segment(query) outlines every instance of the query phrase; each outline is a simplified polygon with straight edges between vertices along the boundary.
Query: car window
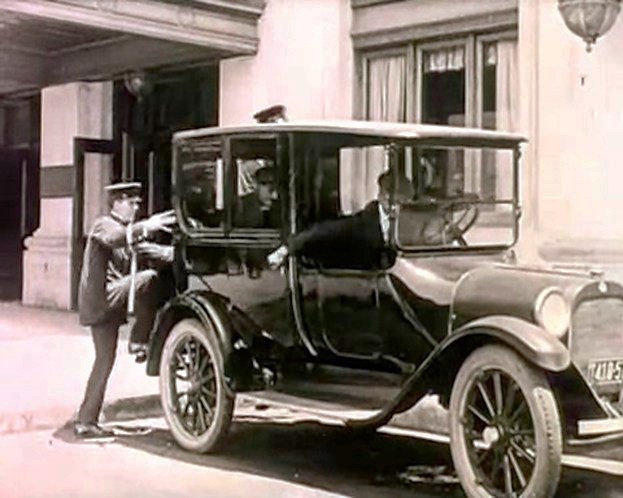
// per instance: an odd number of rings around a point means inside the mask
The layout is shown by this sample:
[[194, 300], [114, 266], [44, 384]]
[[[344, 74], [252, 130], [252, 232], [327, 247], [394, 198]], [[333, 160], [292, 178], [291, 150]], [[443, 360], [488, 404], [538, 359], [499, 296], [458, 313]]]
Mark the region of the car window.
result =
[[381, 217], [379, 205], [379, 176], [387, 172], [389, 166], [387, 150], [383, 145], [357, 146], [326, 145], [328, 141], [319, 140], [313, 145], [302, 148], [302, 159], [303, 191], [297, 203], [297, 213], [299, 217], [299, 233], [294, 240], [305, 240], [299, 252], [303, 265], [325, 269], [376, 270], [386, 267], [395, 257], [388, 243], [389, 226], [388, 216]]
[[[445, 249], [450, 248], [496, 246], [511, 245], [514, 241], [515, 230], [514, 207], [513, 151], [459, 147], [406, 147], [401, 156], [402, 164], [398, 165], [412, 181], [415, 192], [414, 200], [398, 203], [397, 229], [396, 238], [399, 245], [405, 247], [430, 249], [436, 247]], [[505, 180], [495, 183], [496, 178]]]
[[183, 145], [178, 152], [178, 160], [181, 166], [179, 179], [181, 188], [182, 209], [191, 229], [224, 227], [224, 171], [221, 140], [205, 142], [191, 142]]
[[231, 140], [232, 166], [235, 186], [232, 223], [234, 228], [257, 228], [278, 229], [281, 224], [281, 200], [278, 185], [278, 176], [276, 158], [276, 139], [272, 138], [252, 138]]

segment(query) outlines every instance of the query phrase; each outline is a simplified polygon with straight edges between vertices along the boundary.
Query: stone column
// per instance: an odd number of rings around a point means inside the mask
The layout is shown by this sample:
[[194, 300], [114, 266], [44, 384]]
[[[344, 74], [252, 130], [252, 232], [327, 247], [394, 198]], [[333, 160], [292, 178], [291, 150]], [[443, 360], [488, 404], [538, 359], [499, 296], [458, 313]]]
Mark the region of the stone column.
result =
[[[25, 241], [22, 300], [24, 304], [61, 309], [71, 309], [72, 220], [74, 184], [74, 137], [112, 139], [112, 82], [102, 82], [92, 83], [76, 82], [43, 89], [41, 104], [41, 196], [40, 225], [37, 231]], [[85, 172], [85, 191], [100, 191], [102, 182], [108, 181], [100, 174], [91, 175]], [[90, 202], [101, 202], [98, 198]], [[99, 185], [91, 185], [94, 181]]]
[[522, 146], [522, 151], [520, 183], [522, 214], [520, 221], [520, 238], [517, 247], [518, 255], [523, 262], [530, 263], [536, 263], [540, 261], [538, 250], [539, 211], [538, 184], [539, 179], [538, 158], [539, 137], [538, 133], [539, 103], [539, 75], [538, 54], [540, 41], [539, 10], [539, 0], [525, 0], [519, 3], [518, 56], [518, 63], [520, 79], [519, 86], [519, 131], [529, 138], [528, 142]]

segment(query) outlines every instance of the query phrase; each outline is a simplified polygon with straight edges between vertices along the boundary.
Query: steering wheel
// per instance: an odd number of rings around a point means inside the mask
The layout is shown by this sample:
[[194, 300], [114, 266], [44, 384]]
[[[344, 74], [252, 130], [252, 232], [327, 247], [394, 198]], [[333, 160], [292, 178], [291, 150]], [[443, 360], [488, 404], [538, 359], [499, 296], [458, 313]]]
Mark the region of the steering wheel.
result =
[[460, 246], [468, 246], [464, 236], [467, 231], [472, 228], [479, 215], [479, 210], [473, 199], [469, 199], [461, 198], [460, 200], [452, 201], [441, 206], [437, 216], [427, 222], [422, 230], [423, 239], [427, 245], [446, 245], [451, 243], [457, 241]]

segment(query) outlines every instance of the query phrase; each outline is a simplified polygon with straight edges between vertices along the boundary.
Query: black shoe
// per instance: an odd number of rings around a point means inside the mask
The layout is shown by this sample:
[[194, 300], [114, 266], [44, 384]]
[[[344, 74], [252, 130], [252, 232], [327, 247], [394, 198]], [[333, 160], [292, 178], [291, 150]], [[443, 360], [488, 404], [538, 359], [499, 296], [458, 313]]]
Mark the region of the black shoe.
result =
[[106, 438], [113, 437], [114, 433], [111, 431], [103, 428], [95, 423], [87, 423], [75, 422], [73, 429], [74, 435], [78, 438], [83, 439]]
[[128, 353], [135, 355], [135, 363], [144, 363], [147, 358], [147, 344], [141, 343], [129, 342], [128, 347]]

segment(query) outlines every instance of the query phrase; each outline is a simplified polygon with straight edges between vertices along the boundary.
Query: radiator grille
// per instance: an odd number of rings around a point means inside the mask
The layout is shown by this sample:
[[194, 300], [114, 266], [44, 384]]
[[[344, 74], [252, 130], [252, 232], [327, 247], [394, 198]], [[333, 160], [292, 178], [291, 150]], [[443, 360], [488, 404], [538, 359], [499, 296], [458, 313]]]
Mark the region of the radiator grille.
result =
[[571, 351], [571, 357], [576, 366], [592, 380], [596, 364], [601, 369], [599, 377], [608, 376], [607, 370], [610, 369], [610, 380], [592, 381], [594, 387], [600, 392], [618, 392], [621, 382], [618, 375], [614, 371], [623, 364], [623, 300], [616, 298], [597, 298], [582, 302], [577, 308], [572, 318]]

